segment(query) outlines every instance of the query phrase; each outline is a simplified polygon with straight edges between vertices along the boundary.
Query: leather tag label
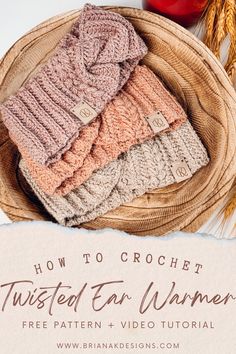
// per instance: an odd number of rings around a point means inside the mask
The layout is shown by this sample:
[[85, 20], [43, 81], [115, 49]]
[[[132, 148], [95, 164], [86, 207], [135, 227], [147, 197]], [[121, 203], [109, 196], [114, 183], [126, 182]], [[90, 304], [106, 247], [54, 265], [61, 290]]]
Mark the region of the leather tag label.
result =
[[162, 113], [159, 110], [151, 115], [147, 116], [146, 118], [150, 126], [154, 133], [158, 133], [168, 128], [169, 128], [169, 124]]
[[186, 162], [184, 161], [179, 161], [181, 162], [177, 162], [172, 165], [171, 169], [177, 183], [181, 182], [182, 181], [186, 180], [192, 177], [192, 174]]
[[94, 119], [98, 115], [96, 111], [85, 101], [83, 101], [81, 102], [71, 109], [71, 112], [85, 124], [87, 124]]

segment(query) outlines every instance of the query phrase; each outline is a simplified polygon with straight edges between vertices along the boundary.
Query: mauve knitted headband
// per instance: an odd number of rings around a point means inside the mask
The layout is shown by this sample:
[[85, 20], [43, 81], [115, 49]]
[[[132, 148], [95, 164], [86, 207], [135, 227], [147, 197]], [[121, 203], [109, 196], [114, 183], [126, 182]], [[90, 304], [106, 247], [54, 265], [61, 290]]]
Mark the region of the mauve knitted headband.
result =
[[187, 120], [178, 130], [167, 133], [139, 145], [134, 146], [126, 153], [121, 155], [118, 159], [113, 161], [104, 168], [97, 171], [79, 188], [70, 193], [64, 197], [54, 196], [50, 197], [40, 189], [30, 175], [22, 159], [20, 167], [23, 174], [36, 195], [48, 211], [60, 224], [68, 226], [73, 226], [90, 221], [119, 206], [143, 194], [156, 188], [161, 188], [172, 184], [179, 180], [189, 178], [198, 170], [202, 167], [208, 164], [209, 160], [205, 149], [190, 123]]
[[130, 22], [120, 15], [92, 5], [86, 5], [71, 30], [60, 42], [55, 53], [33, 78], [28, 81], [15, 95], [10, 97], [1, 107], [2, 117], [12, 139], [21, 151], [22, 147], [27, 149], [32, 159], [38, 163], [47, 165], [60, 159], [61, 155], [67, 150], [78, 135], [81, 128], [96, 117], [123, 86], [140, 60], [147, 53], [147, 48], [142, 40], [136, 33]]
[[[101, 115], [92, 123], [81, 130], [80, 135], [73, 144], [70, 150], [65, 153], [61, 160], [47, 167], [38, 165], [27, 156], [27, 151], [22, 151], [22, 155], [29, 169], [30, 173], [40, 187], [48, 194], [54, 194], [65, 195], [88, 179], [94, 171], [104, 166], [111, 161], [115, 159], [122, 153], [127, 151], [132, 145], [141, 143], [155, 135], [159, 130], [165, 132], [173, 129], [177, 129], [187, 118], [183, 109], [173, 96], [169, 93], [155, 74], [145, 66], [137, 66], [127, 83], [117, 96], [108, 105]], [[157, 121], [158, 125], [154, 126]]]

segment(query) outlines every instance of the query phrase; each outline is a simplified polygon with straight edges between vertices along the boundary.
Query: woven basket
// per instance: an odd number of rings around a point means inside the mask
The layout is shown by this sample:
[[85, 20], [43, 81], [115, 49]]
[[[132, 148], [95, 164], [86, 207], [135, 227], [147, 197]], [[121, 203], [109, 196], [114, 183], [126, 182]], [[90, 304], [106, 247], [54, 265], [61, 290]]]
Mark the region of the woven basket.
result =
[[[208, 150], [211, 161], [209, 165], [201, 170], [189, 180], [166, 188], [153, 191], [89, 223], [83, 224], [84, 228], [97, 229], [107, 227], [115, 228], [139, 235], [162, 235], [174, 230], [181, 230], [195, 232], [209, 217], [227, 195], [232, 186], [236, 172], [236, 128], [235, 124], [236, 110], [236, 94], [222, 66], [208, 49], [190, 33], [176, 24], [157, 15], [136, 9], [126, 8], [108, 7], [113, 11], [120, 13], [130, 20], [148, 45], [149, 51], [143, 62], [160, 76], [188, 113], [191, 122]], [[0, 101], [4, 101], [8, 96], [15, 93], [19, 88], [44, 62], [49, 57], [59, 40], [69, 29], [79, 14], [77, 10], [47, 21], [35, 28], [19, 40], [8, 52], [0, 63]], [[50, 220], [50, 217], [33, 195], [19, 173], [18, 169], [19, 155], [16, 148], [11, 141], [4, 126], [0, 121], [0, 206], [13, 221], [27, 220]]]

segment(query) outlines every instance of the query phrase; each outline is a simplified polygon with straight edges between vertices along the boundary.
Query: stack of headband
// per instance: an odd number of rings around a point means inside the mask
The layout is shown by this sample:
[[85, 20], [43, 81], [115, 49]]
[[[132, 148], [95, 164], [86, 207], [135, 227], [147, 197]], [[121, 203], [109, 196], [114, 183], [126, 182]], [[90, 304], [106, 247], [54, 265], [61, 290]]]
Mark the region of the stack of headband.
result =
[[1, 107], [3, 120], [9, 131], [11, 137], [18, 147], [23, 158], [20, 164], [21, 171], [34, 192], [52, 216], [63, 225], [74, 226], [91, 220], [151, 190], [186, 180], [209, 162], [206, 150], [189, 122], [183, 109], [155, 75], [145, 66], [138, 64], [147, 51], [145, 44], [128, 21], [119, 15], [87, 4], [70, 32], [61, 40], [54, 54], [35, 76], [26, 83], [15, 95], [10, 97]]
[[149, 124], [146, 117], [151, 116], [156, 112], [161, 112], [165, 119], [163, 132], [175, 129], [181, 125], [187, 118], [185, 112], [150, 70], [144, 66], [137, 66], [131, 76], [129, 81], [95, 121], [83, 128], [79, 136], [72, 145], [72, 147], [65, 153], [60, 161], [54, 163], [49, 166], [43, 166], [36, 163], [28, 156], [26, 150], [23, 155], [32, 176], [40, 187], [47, 193], [51, 195], [55, 194], [64, 195], [80, 185], [89, 178], [94, 171], [104, 166], [111, 161], [115, 159], [122, 153], [127, 151], [131, 146], [142, 142], [153, 137], [155, 133]]

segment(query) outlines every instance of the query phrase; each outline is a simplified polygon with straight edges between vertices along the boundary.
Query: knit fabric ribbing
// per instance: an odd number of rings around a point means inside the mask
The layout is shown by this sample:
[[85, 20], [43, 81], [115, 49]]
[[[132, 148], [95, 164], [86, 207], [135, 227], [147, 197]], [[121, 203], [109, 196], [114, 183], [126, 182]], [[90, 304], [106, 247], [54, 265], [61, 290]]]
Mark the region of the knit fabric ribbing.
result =
[[76, 106], [84, 101], [91, 107], [94, 113], [94, 118], [101, 112], [109, 101], [113, 98], [126, 82], [130, 74], [147, 51], [145, 44], [135, 31], [130, 22], [120, 15], [92, 5], [86, 5], [69, 33], [59, 43], [55, 53], [33, 78], [28, 81], [15, 95], [10, 97], [1, 107], [2, 117], [12, 139], [21, 151], [25, 148], [32, 159], [40, 164], [47, 165], [60, 159], [61, 155], [70, 148], [71, 144], [79, 134], [80, 129], [86, 124], [72, 111]]
[[73, 226], [90, 221], [123, 204], [131, 201], [147, 192], [157, 188], [161, 188], [175, 183], [175, 178], [172, 171], [172, 167], [176, 162], [183, 161], [187, 163], [188, 167], [192, 174], [196, 173], [200, 168], [208, 164], [209, 160], [206, 150], [188, 120], [178, 130], [167, 133], [139, 145], [133, 146], [128, 152], [121, 155], [118, 159], [113, 161], [104, 168], [97, 171], [81, 186], [64, 197], [56, 196], [51, 197], [44, 193], [37, 185], [30, 175], [22, 159], [20, 166], [21, 170], [27, 181], [39, 199], [48, 211], [60, 224], [68, 226]]
[[163, 130], [163, 132], [178, 128], [187, 118], [186, 114], [181, 106], [163, 85], [158, 77], [149, 69], [145, 66], [137, 66], [130, 78], [122, 90], [106, 108], [101, 115], [91, 124], [82, 129], [79, 136], [73, 144], [70, 150], [63, 155], [61, 160], [47, 167], [42, 166], [37, 164], [28, 157], [26, 151], [22, 154], [30, 171], [30, 173], [40, 187], [48, 194], [53, 195], [53, 194], [64, 195], [68, 193], [73, 189], [78, 187], [91, 176], [94, 171], [104, 166], [111, 161], [117, 158], [121, 153], [125, 152], [133, 145], [141, 143], [155, 135], [147, 121], [146, 116], [158, 111], [162, 113], [169, 125], [169, 128]]

